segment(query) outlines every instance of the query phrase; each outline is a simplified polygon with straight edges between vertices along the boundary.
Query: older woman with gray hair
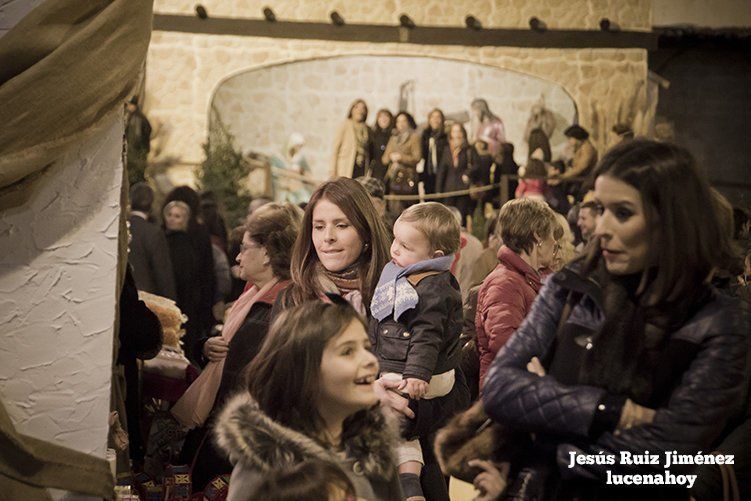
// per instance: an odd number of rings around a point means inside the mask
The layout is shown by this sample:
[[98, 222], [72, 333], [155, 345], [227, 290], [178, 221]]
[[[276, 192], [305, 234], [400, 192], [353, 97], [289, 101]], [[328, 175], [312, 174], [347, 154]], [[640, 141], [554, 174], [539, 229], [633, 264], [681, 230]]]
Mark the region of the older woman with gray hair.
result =
[[480, 360], [480, 387], [496, 354], [518, 328], [528, 313], [541, 286], [541, 270], [554, 267], [558, 247], [558, 241], [563, 235], [563, 230], [557, 220], [554, 212], [543, 201], [527, 198], [510, 200], [502, 207], [498, 217], [498, 223], [503, 244], [497, 254], [499, 262], [495, 269], [483, 282], [479, 292], [475, 323]]

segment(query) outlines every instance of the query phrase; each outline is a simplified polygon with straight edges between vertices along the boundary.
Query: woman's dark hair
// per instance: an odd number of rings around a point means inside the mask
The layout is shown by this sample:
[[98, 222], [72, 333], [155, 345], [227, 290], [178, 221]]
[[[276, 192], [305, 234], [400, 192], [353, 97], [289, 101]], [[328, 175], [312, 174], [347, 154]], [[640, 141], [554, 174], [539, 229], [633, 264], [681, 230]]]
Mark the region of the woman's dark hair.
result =
[[427, 120], [428, 125], [425, 129], [429, 131], [431, 130], [430, 121], [430, 116], [434, 113], [439, 113], [441, 118], [441, 128], [438, 130], [441, 132], [446, 132], [444, 131], [445, 125], [445, 116], [442, 110], [438, 108], [434, 108], [428, 113], [427, 117], [428, 121]]
[[250, 215], [244, 229], [251, 239], [266, 250], [274, 276], [283, 279], [290, 279], [290, 265], [292, 250], [300, 228], [301, 210], [290, 204], [282, 204], [270, 203], [259, 208]]
[[356, 492], [352, 483], [340, 467], [332, 463], [321, 460], [310, 460], [287, 468], [265, 472], [246, 499], [252, 499], [268, 501], [323, 501], [337, 499], [332, 496], [336, 493], [341, 493], [343, 499], [355, 498]]
[[336, 205], [347, 217], [356, 230], [362, 242], [369, 244], [364, 247], [359, 260], [358, 275], [361, 281], [361, 292], [364, 304], [369, 304], [383, 268], [389, 260], [389, 240], [382, 220], [378, 214], [367, 192], [359, 182], [353, 179], [342, 177], [322, 184], [312, 195], [305, 210], [299, 234], [294, 246], [291, 263], [291, 276], [293, 283], [287, 291], [286, 298], [293, 304], [299, 304], [306, 300], [317, 298], [320, 291], [317, 266], [319, 260], [312, 239], [313, 213], [317, 204], [321, 199], [325, 199]]
[[454, 122], [450, 127], [448, 137], [449, 135], [449, 142], [451, 139], [451, 131], [452, 131], [454, 127], [458, 127], [463, 136], [462, 147], [467, 147], [468, 145], [468, 136], [467, 132], [465, 128], [462, 124], [458, 122]]
[[364, 117], [363, 118], [363, 122], [367, 119], [368, 113], [368, 108], [366, 102], [362, 99], [359, 98], [352, 102], [347, 115], [347, 118], [352, 118], [352, 114], [354, 107], [361, 103], [364, 105], [365, 109]]
[[[705, 282], [714, 269], [723, 267], [734, 260], [735, 254], [731, 241], [732, 235], [725, 231], [719, 213], [721, 209], [713, 195], [705, 174], [700, 171], [693, 157], [685, 148], [642, 138], [616, 145], [605, 155], [593, 173], [594, 178], [608, 176], [624, 182], [638, 190], [644, 207], [648, 233], [651, 269], [645, 270], [642, 280], [642, 289], [647, 286], [648, 274], [650, 278], [648, 304], [676, 301], [693, 296], [697, 286]], [[599, 255], [599, 248], [593, 247], [593, 258]]]
[[194, 190], [188, 186], [178, 186], [168, 193], [164, 201], [163, 208], [171, 201], [180, 201], [186, 203], [190, 209], [190, 216], [189, 227], [192, 228], [197, 224], [202, 215], [201, 212], [201, 204], [199, 194]]
[[539, 149], [542, 151], [543, 156], [542, 160], [546, 162], [550, 162], [552, 158], [552, 153], [549, 139], [543, 130], [539, 128], [534, 128], [530, 133], [528, 139], [528, 158], [531, 158], [535, 151]]
[[395, 124], [399, 117], [400, 116], [405, 116], [411, 129], [415, 130], [417, 127], [416, 123], [413, 117], [409, 112], [402, 110], [400, 111], [399, 111], [395, 117]]
[[519, 167], [514, 158], [514, 144], [505, 142], [501, 143], [500, 150], [501, 159], [500, 170], [502, 174], [512, 175], [516, 175]]
[[543, 161], [538, 159], [529, 159], [525, 167], [525, 171], [524, 178], [527, 179], [527, 178], [536, 179], [547, 178], [547, 170], [545, 165]]
[[[378, 110], [376, 114], [376, 120], [373, 129], [376, 134], [383, 131], [391, 131], [394, 127], [394, 117], [392, 113], [387, 108], [383, 108]], [[378, 123], [378, 119], [382, 114], [386, 114], [389, 118], [389, 124], [386, 129], [381, 128]]]
[[349, 304], [336, 304], [313, 300], [282, 311], [272, 324], [258, 354], [247, 367], [246, 378], [248, 391], [264, 413], [273, 420], [321, 442], [325, 424], [316, 406], [321, 386], [320, 375], [322, 356], [327, 343], [355, 321], [367, 329], [364, 321]]

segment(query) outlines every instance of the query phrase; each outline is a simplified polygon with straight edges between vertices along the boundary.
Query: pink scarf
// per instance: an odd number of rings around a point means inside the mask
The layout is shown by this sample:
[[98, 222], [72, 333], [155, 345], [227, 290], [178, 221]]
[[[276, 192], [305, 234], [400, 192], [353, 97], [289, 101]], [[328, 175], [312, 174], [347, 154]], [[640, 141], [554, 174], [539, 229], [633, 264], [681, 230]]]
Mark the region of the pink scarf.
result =
[[[215, 362], [211, 360], [198, 377], [175, 404], [170, 411], [179, 423], [189, 429], [203, 425], [208, 417], [214, 404], [221, 381], [225, 358]], [[222, 333], [223, 339], [229, 344], [235, 334], [243, 324], [253, 305], [276, 285], [278, 281], [274, 279], [259, 289], [254, 285], [243, 293], [235, 302], [229, 312]]]

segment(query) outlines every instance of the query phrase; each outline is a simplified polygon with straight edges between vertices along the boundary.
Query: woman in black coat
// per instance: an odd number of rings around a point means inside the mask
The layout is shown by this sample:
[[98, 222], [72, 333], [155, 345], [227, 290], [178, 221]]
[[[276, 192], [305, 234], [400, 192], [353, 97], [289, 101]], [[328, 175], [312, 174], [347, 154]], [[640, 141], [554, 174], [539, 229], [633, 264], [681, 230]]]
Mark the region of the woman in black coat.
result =
[[436, 178], [442, 154], [448, 143], [448, 139], [445, 129], [445, 118], [442, 110], [435, 108], [428, 115], [428, 125], [422, 133], [421, 138], [422, 157], [424, 161], [423, 171], [418, 178], [424, 183], [425, 194], [436, 193]]
[[[595, 197], [601, 212], [589, 255], [550, 278], [541, 291], [528, 316], [493, 363], [485, 383], [483, 399], [487, 413], [499, 423], [534, 433], [537, 445], [531, 456], [538, 462], [557, 463], [567, 479], [559, 485], [558, 499], [606, 497], [610, 499], [634, 497], [634, 489], [604, 484], [610, 474], [664, 474], [665, 452], [689, 455], [711, 452], [722, 439], [723, 431], [741, 416], [748, 393], [750, 312], [740, 301], [720, 295], [708, 285], [713, 270], [723, 267], [732, 256], [729, 234], [722, 230], [715, 207], [701, 205], [712, 200], [707, 182], [688, 152], [676, 146], [640, 139], [611, 149], [596, 170]], [[631, 465], [621, 461], [623, 452], [643, 456], [647, 450], [660, 460], [655, 464]], [[614, 464], [578, 464], [575, 460], [580, 454], [612, 456]], [[673, 475], [693, 473], [695, 465], [673, 465], [669, 469]], [[686, 498], [688, 484], [661, 494]], [[660, 493], [660, 487], [649, 486], [651, 495]]]
[[195, 308], [193, 318], [189, 317], [188, 326], [183, 342], [186, 349], [186, 355], [191, 361], [196, 362], [198, 355], [195, 351], [195, 344], [197, 340], [208, 334], [215, 323], [212, 310], [215, 298], [216, 284], [212, 246], [209, 233], [201, 218], [201, 207], [199, 195], [191, 188], [187, 186], [180, 186], [172, 190], [165, 199], [165, 206], [173, 201], [179, 201], [185, 203], [190, 210], [186, 231], [192, 248], [193, 260], [193, 265], [189, 270], [185, 265], [180, 266], [173, 260], [173, 266], [176, 276], [183, 274], [190, 275], [196, 297]]
[[389, 110], [384, 108], [379, 110], [376, 115], [376, 120], [372, 136], [372, 145], [373, 151], [371, 157], [370, 176], [379, 179], [383, 182], [389, 165], [383, 163], [382, 158], [388, 143], [393, 133], [394, 127], [394, 119], [393, 115]]
[[[450, 129], [449, 142], [441, 154], [436, 177], [436, 193], [443, 193], [468, 189], [470, 185], [470, 179], [469, 175], [472, 170], [472, 161], [474, 157], [472, 150], [468, 144], [466, 131], [461, 124], [455, 122]], [[462, 213], [462, 220], [466, 221], [467, 216], [472, 216], [474, 206], [471, 197], [467, 194], [439, 199], [443, 204], [456, 207]]]
[[202, 330], [199, 318], [201, 295], [201, 290], [198, 254], [195, 247], [194, 242], [188, 232], [191, 210], [188, 205], [183, 202], [174, 200], [166, 204], [163, 211], [163, 219], [164, 227], [174, 273], [177, 305], [188, 320], [185, 326], [186, 333], [183, 340], [187, 357], [195, 362], [196, 358], [194, 350], [195, 341], [202, 336]]

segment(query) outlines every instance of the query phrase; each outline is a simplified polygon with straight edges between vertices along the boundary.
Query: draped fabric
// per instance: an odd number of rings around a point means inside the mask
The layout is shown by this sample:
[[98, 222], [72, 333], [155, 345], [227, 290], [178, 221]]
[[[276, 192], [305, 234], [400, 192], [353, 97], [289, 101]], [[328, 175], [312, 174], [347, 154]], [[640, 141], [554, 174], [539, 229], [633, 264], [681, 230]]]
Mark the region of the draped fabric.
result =
[[48, 0], [30, 13], [0, 39], [0, 124], [0, 189], [3, 193], [10, 187], [24, 189], [18, 183], [39, 172], [58, 158], [69, 148], [88, 137], [115, 112], [120, 112], [138, 80], [150, 39], [152, 19], [152, 0]]
[[[123, 110], [123, 106], [139, 79], [150, 38], [152, 19], [152, 0], [48, 0], [33, 10], [0, 39], [0, 151], [0, 208], [21, 204], [33, 189], [33, 182], [43, 176], [44, 169], [71, 149], [98, 132]], [[108, 499], [113, 499], [114, 483], [107, 460], [18, 433], [4, 406], [0, 401], [0, 492], [12, 499], [51, 499], [46, 488], [56, 488]], [[118, 298], [124, 272], [125, 255], [124, 221], [121, 217], [118, 277]], [[87, 165], [89, 169], [102, 168], [98, 165]], [[118, 343], [115, 331], [115, 358]]]

